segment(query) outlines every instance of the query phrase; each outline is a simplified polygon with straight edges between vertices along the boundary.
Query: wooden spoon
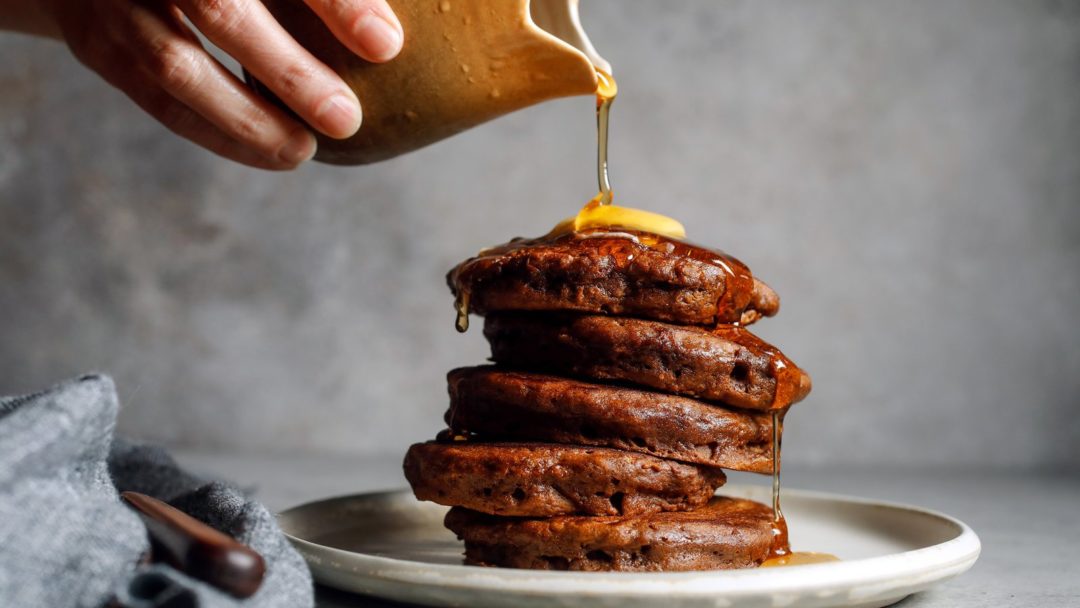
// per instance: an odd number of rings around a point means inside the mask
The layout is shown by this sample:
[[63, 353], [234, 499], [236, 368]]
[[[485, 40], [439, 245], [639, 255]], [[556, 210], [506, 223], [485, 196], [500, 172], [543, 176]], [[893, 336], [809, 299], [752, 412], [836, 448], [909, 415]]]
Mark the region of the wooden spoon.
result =
[[151, 540], [153, 561], [164, 561], [178, 570], [214, 586], [238, 598], [250, 597], [259, 589], [265, 572], [265, 564], [261, 556], [249, 547], [164, 502], [144, 494], [129, 491], [121, 493], [121, 498], [138, 513], [146, 526]]

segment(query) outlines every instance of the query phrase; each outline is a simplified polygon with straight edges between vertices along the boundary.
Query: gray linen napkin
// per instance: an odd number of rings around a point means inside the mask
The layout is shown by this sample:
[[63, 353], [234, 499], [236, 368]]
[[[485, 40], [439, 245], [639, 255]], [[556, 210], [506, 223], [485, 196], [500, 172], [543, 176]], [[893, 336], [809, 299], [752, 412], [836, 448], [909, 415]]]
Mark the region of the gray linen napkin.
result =
[[[0, 399], [0, 607], [101, 607], [112, 601], [133, 608], [311, 607], [313, 603], [312, 580], [303, 560], [282, 535], [272, 515], [262, 505], [245, 497], [239, 490], [218, 482], [206, 482], [185, 472], [160, 448], [113, 438], [118, 403], [114, 385], [107, 376], [87, 375], [34, 394]], [[119, 500], [118, 491], [133, 490], [160, 498], [252, 547], [264, 557], [268, 568], [262, 585], [254, 597], [240, 601], [167, 566], [140, 564], [149, 544], [142, 521]]]

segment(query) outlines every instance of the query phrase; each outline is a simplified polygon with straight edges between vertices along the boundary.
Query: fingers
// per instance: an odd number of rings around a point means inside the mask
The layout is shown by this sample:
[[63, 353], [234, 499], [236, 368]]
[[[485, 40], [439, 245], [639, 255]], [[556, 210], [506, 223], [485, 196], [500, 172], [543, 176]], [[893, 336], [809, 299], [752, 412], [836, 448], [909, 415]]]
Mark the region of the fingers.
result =
[[281, 171], [295, 168], [298, 163], [277, 159], [268, 158], [255, 151], [251, 147], [232, 138], [201, 116], [166, 93], [146, 94], [145, 91], [153, 91], [150, 87], [133, 87], [129, 95], [137, 105], [168, 128], [173, 132], [218, 155], [255, 168]]
[[341, 78], [302, 47], [279, 25], [259, 0], [178, 0], [177, 4], [186, 17], [209, 39], [234, 58], [306, 122], [330, 137], [343, 138], [353, 135], [359, 128], [362, 116], [359, 102], [354, 94]]
[[105, 22], [104, 30], [72, 47], [81, 60], [130, 97], [142, 108], [175, 132], [221, 155], [252, 166], [271, 169], [289, 169], [311, 157], [315, 150], [314, 138], [303, 126], [251, 92], [203, 49], [192, 32], [185, 27], [173, 13], [139, 5], [129, 5], [120, 9], [114, 3], [97, 2], [99, 15]]
[[329, 28], [336, 38], [352, 51], [370, 62], [385, 62], [396, 56], [402, 48], [404, 39], [403, 29], [400, 22], [385, 0], [304, 0]]
[[137, 55], [143, 58], [141, 66], [144, 72], [171, 96], [203, 117], [231, 138], [247, 145], [271, 160], [294, 164], [309, 160], [314, 153], [316, 145], [314, 137], [298, 123], [254, 94], [230, 72], [206, 52], [183, 23], [169, 15], [139, 7], [132, 11], [133, 34], [129, 39], [135, 47]]
[[159, 87], [150, 79], [139, 75], [128, 77], [122, 81], [114, 83], [140, 107], [174, 133], [218, 155], [252, 167], [270, 170], [288, 170], [296, 167], [298, 163], [266, 156], [250, 146], [231, 137], [206, 119]]

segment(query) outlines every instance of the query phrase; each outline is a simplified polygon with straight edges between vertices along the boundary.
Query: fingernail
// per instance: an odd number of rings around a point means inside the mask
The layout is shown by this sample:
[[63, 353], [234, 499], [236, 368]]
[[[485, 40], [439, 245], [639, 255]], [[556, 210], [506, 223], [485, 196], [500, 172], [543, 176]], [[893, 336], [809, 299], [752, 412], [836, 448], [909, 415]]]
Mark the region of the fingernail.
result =
[[287, 141], [281, 148], [278, 153], [279, 160], [289, 164], [299, 164], [311, 159], [314, 155], [317, 149], [317, 144], [315, 138], [307, 129], [299, 128], [291, 135]]
[[356, 22], [353, 33], [356, 41], [366, 53], [365, 58], [374, 61], [386, 61], [391, 59], [399, 53], [403, 44], [403, 34], [399, 28], [373, 11], [369, 11]]
[[361, 109], [355, 98], [338, 92], [325, 100], [316, 110], [316, 118], [325, 133], [336, 138], [344, 138], [355, 134], [359, 128], [362, 118]]

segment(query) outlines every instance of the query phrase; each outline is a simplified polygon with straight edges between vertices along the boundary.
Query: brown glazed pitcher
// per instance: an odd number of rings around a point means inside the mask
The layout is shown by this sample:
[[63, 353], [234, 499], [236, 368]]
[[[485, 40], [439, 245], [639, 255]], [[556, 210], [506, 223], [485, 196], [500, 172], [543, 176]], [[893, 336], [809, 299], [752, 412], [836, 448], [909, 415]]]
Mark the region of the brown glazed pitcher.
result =
[[[405, 29], [405, 46], [396, 58], [384, 64], [370, 63], [348, 50], [301, 0], [263, 0], [270, 11], [299, 42], [344, 79], [361, 101], [364, 119], [358, 132], [344, 141], [318, 135], [317, 161], [342, 165], [367, 164], [391, 158], [435, 142], [502, 115], [549, 99], [596, 92], [596, 67], [610, 72], [610, 66], [598, 56], [579, 25], [577, 0], [388, 0]], [[248, 74], [244, 75], [257, 92], [281, 105], [274, 95]]]

